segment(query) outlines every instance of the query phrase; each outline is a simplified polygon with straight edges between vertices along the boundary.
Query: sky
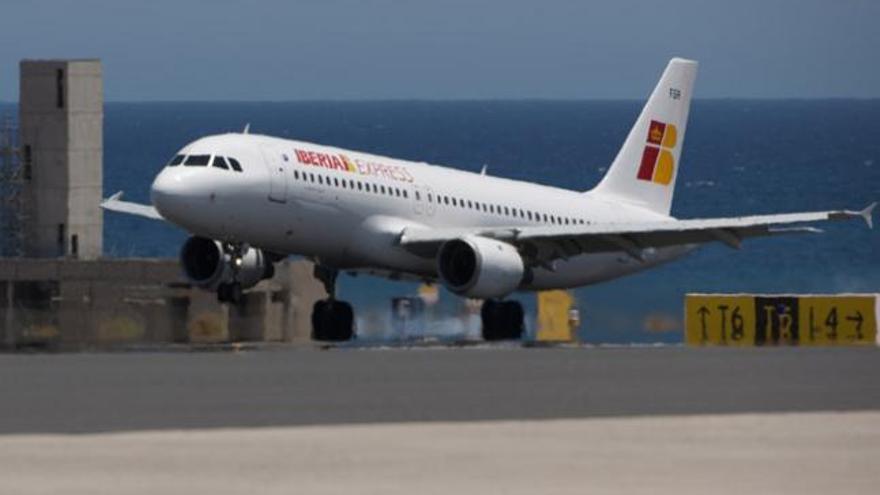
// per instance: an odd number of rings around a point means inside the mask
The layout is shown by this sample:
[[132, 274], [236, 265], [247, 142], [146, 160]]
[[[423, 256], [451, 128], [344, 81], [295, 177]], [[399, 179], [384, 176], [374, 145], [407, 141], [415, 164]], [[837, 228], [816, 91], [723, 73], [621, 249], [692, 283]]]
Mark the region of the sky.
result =
[[18, 61], [27, 58], [102, 58], [106, 101], [452, 99], [644, 99], [670, 57], [677, 55], [701, 61], [696, 98], [880, 98], [880, 0], [659, 0], [570, 1], [566, 0], [138, 0], [0, 0], [0, 101], [18, 100]]

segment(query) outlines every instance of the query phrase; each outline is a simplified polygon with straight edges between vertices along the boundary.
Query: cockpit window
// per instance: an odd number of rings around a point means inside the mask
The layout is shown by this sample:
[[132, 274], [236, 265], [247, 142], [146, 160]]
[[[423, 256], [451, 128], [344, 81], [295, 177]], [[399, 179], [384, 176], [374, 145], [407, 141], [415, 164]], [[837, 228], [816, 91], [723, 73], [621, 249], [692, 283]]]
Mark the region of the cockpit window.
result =
[[237, 172], [242, 172], [242, 168], [240, 164], [237, 160], [233, 158], [229, 158], [229, 163], [233, 170]]
[[213, 167], [222, 168], [220, 169], [228, 170], [228, 166], [226, 160], [221, 156], [215, 156], [213, 161], [212, 164]]
[[179, 155], [176, 155], [171, 159], [167, 165], [170, 166], [176, 166], [182, 163], [185, 157], [185, 155], [177, 154]]
[[210, 161], [211, 155], [189, 155], [184, 163], [185, 166], [207, 166]]

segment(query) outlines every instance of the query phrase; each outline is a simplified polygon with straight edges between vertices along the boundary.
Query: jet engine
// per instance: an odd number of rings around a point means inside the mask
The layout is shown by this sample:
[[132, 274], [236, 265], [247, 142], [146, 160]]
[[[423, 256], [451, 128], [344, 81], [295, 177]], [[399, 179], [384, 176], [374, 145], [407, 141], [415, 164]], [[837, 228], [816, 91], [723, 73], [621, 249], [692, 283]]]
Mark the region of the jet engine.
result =
[[240, 262], [235, 266], [233, 253], [225, 249], [222, 243], [208, 238], [193, 236], [186, 241], [181, 249], [180, 260], [185, 274], [196, 286], [207, 289], [215, 289], [221, 284], [237, 282], [245, 289], [255, 286], [259, 281], [274, 276], [274, 267], [272, 262], [262, 250], [248, 247], [241, 253]]
[[440, 247], [437, 258], [439, 276], [448, 289], [457, 294], [474, 298], [495, 298], [509, 294], [518, 288], [524, 276], [524, 262], [514, 245], [492, 239], [476, 236], [468, 236], [447, 241]]

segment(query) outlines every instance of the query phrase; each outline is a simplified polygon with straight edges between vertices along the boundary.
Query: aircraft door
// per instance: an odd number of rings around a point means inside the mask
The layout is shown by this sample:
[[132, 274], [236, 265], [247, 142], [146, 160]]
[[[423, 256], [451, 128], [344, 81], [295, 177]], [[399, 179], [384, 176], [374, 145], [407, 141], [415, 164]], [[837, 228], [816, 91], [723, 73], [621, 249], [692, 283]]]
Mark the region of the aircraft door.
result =
[[266, 165], [268, 169], [270, 181], [269, 200], [272, 201], [282, 203], [286, 202], [287, 192], [287, 161], [289, 161], [288, 155], [283, 153], [277, 149], [270, 147], [266, 148], [262, 148], [262, 151]]
[[423, 191], [422, 187], [417, 185], [413, 185], [413, 209], [416, 215], [422, 215], [424, 212], [424, 207], [426, 203], [427, 199]]
[[427, 216], [433, 216], [435, 211], [435, 203], [436, 199], [430, 186], [415, 186], [421, 200], [416, 202], [420, 204], [423, 213]]

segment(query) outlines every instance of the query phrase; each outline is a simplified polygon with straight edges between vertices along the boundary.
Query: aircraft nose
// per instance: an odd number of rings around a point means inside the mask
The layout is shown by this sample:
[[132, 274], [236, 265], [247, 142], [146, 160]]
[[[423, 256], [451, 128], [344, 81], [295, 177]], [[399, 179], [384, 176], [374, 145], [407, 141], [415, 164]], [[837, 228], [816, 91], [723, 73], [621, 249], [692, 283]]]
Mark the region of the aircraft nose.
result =
[[165, 169], [156, 177], [151, 187], [151, 201], [155, 208], [166, 218], [174, 217], [177, 210], [185, 206], [186, 198], [187, 194], [185, 189], [185, 185], [181, 174], [174, 170]]

